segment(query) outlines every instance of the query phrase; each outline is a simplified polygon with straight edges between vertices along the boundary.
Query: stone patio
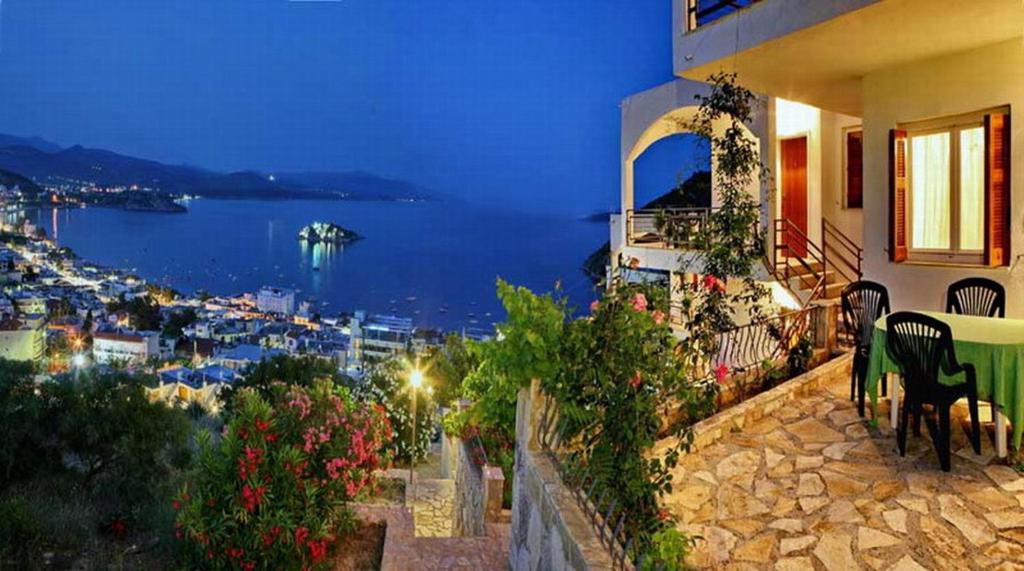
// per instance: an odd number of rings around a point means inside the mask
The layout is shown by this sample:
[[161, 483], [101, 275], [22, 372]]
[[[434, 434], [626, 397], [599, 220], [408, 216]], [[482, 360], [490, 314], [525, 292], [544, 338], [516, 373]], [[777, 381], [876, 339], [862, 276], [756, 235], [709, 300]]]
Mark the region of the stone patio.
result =
[[909, 435], [907, 457], [901, 458], [896, 450], [895, 436], [887, 420], [888, 401], [879, 403], [879, 426], [874, 429], [860, 419], [849, 397], [849, 377], [837, 376], [833, 381], [698, 452], [682, 458], [674, 476], [675, 492], [664, 502], [680, 520], [680, 528], [703, 537], [689, 563], [702, 568], [802, 570], [889, 569], [977, 569], [1024, 570], [1024, 477], [994, 459], [990, 438], [984, 438], [983, 455], [974, 455], [962, 430], [954, 432], [952, 473], [942, 473], [924, 425], [920, 437]]

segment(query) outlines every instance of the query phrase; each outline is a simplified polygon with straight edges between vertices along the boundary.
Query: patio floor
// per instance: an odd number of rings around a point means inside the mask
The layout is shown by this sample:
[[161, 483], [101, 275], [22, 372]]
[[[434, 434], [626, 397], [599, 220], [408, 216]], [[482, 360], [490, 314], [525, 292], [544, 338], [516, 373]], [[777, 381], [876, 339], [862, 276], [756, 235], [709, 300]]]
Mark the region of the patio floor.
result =
[[1024, 476], [995, 461], [990, 438], [984, 438], [983, 456], [974, 455], [962, 430], [954, 430], [952, 472], [942, 473], [924, 425], [921, 438], [909, 434], [907, 457], [898, 457], [894, 434], [887, 420], [888, 402], [879, 401], [879, 428], [870, 428], [858, 417], [849, 396], [849, 379], [842, 379], [745, 429], [681, 460], [674, 477], [675, 491], [665, 502], [680, 521], [680, 528], [703, 537], [689, 562], [699, 568], [807, 570], [884, 569], [1024, 569]]

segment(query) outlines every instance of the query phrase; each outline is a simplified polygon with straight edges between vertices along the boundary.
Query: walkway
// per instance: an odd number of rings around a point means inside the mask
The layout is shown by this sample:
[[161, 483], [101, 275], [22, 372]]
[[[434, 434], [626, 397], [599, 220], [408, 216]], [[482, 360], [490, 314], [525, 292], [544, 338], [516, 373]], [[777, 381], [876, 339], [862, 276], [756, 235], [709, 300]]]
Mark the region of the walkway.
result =
[[415, 522], [415, 537], [449, 537], [453, 536], [455, 492], [455, 484], [453, 479], [436, 479], [420, 480], [418, 476], [414, 489], [409, 489]]
[[925, 428], [922, 437], [909, 436], [907, 457], [900, 458], [887, 419], [887, 403], [880, 403], [880, 428], [869, 428], [859, 419], [849, 396], [848, 378], [818, 392], [693, 455], [683, 457], [674, 479], [676, 491], [665, 501], [687, 531], [704, 536], [690, 562], [701, 568], [805, 570], [972, 569], [1024, 570], [1024, 478], [1007, 466], [992, 464], [993, 455], [988, 437], [981, 457], [974, 455], [962, 431], [955, 431], [952, 473], [942, 473]]

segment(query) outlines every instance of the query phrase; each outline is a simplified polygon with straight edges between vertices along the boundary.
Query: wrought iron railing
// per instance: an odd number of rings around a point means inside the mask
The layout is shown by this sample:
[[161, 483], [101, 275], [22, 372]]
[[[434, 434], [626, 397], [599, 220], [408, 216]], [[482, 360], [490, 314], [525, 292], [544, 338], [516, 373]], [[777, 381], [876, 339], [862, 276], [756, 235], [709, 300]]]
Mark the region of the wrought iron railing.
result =
[[714, 21], [757, 3], [760, 0], [681, 0], [684, 4], [685, 13], [686, 31], [689, 32]]
[[812, 326], [814, 312], [821, 310], [817, 307], [810, 307], [743, 325], [720, 333], [718, 340], [718, 352], [716, 364], [724, 364], [734, 373], [744, 373], [761, 366], [766, 362], [774, 362], [787, 356], [790, 350], [797, 341], [813, 330]]
[[[696, 245], [695, 240], [701, 230], [705, 226], [712, 211], [710, 208], [669, 208], [665, 209], [626, 210], [626, 224], [627, 244], [631, 246], [641, 246], [674, 249], [692, 248]], [[665, 230], [669, 228], [673, 229], [670, 236]]]
[[[560, 422], [560, 408], [555, 398], [541, 392], [543, 401], [537, 433], [537, 442], [553, 461], [558, 471], [563, 484], [569, 489], [575, 501], [593, 527], [603, 547], [608, 551], [615, 570], [630, 571], [643, 567], [644, 555], [636, 549], [637, 536], [632, 533], [628, 513], [618, 505], [618, 500], [614, 491], [599, 485], [599, 480], [581, 458], [581, 451], [565, 441]], [[652, 568], [658, 571], [664, 569], [664, 565], [659, 563]]]
[[860, 280], [863, 274], [863, 249], [851, 238], [844, 233], [840, 229], [823, 217], [822, 222], [822, 250], [824, 262], [824, 268], [826, 272], [831, 271], [840, 276], [846, 281], [851, 282]]
[[[774, 248], [771, 263], [776, 279], [791, 290], [803, 290], [808, 292], [805, 304], [824, 296], [826, 292], [827, 278], [825, 271], [825, 255], [821, 248], [810, 239], [805, 232], [789, 219], [782, 218], [774, 220]], [[792, 284], [797, 281], [797, 288]]]

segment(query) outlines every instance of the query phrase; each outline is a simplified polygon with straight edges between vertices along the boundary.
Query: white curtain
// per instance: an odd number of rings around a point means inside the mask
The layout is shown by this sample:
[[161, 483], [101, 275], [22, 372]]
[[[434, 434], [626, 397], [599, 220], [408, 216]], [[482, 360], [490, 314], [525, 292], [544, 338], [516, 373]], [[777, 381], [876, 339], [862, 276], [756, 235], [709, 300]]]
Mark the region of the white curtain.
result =
[[946, 132], [911, 137], [911, 186], [912, 238], [911, 247], [917, 249], [950, 249], [950, 134]]
[[984, 221], [984, 128], [978, 127], [960, 131], [960, 217], [960, 250], [984, 250], [984, 237], [983, 233]]

